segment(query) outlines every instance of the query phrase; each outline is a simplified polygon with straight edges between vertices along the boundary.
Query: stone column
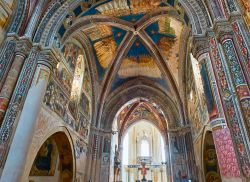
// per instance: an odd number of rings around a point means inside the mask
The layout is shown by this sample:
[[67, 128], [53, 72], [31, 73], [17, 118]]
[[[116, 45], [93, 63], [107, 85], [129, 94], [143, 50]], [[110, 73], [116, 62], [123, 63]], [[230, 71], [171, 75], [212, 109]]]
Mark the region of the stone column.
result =
[[224, 56], [223, 51], [215, 36], [214, 32], [208, 32], [208, 38], [210, 49], [211, 61], [212, 65], [213, 73], [215, 73], [215, 79], [218, 87], [219, 97], [220, 97], [227, 124], [230, 130], [232, 139], [234, 144], [234, 147], [238, 161], [239, 166], [242, 178], [247, 177], [245, 178], [250, 178], [250, 169], [249, 142], [249, 138], [246, 132], [246, 128], [239, 105], [237, 95], [235, 88], [232, 83], [231, 76], [228, 70]]
[[19, 181], [23, 181], [28, 176], [24, 176], [24, 168], [26, 163], [29, 157], [27, 156], [30, 146], [35, 131], [36, 123], [37, 125], [37, 120], [46, 90], [51, 69], [55, 64], [56, 60], [50, 51], [44, 51], [40, 56], [37, 67], [35, 75], [30, 88], [26, 99], [24, 105], [18, 124], [9, 152], [3, 171], [1, 178], [1, 182]]
[[12, 64], [2, 88], [0, 94], [0, 124], [2, 123], [5, 113], [8, 107], [9, 101], [11, 97], [15, 87], [24, 62], [26, 57], [28, 54], [32, 46], [32, 44], [29, 40], [25, 38], [21, 38], [17, 43], [17, 46], [15, 52], [15, 57]]

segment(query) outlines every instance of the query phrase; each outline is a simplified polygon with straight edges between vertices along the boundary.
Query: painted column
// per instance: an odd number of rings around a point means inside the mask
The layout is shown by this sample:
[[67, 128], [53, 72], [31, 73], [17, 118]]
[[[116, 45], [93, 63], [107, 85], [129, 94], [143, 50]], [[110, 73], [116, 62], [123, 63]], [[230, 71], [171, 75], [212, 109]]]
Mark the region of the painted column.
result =
[[[47, 86], [49, 77], [51, 71], [50, 69], [54, 66], [53, 62], [55, 62], [54, 58], [50, 59], [51, 53], [50, 51], [44, 51], [40, 56], [33, 81], [32, 80], [32, 85], [29, 90], [23, 108], [13, 140], [10, 149], [3, 171], [1, 178], [1, 182], [20, 181], [24, 181], [25, 178], [24, 173], [24, 168], [26, 163], [29, 157], [27, 156], [30, 146], [35, 130], [37, 120], [43, 100]], [[49, 56], [50, 58], [46, 57]]]
[[27, 37], [31, 37], [29, 38], [33, 37], [33, 35], [36, 29], [35, 28], [39, 18], [40, 18], [40, 14], [42, 13], [42, 9], [44, 6], [44, 2], [46, 1], [42, 0], [40, 1], [39, 1], [37, 5], [36, 4], [34, 12], [32, 16], [33, 17], [31, 17], [27, 27], [24, 34]]
[[222, 37], [221, 42], [224, 52], [227, 63], [227, 65], [231, 75], [233, 84], [235, 88], [236, 93], [238, 97], [239, 103], [241, 107], [242, 114], [247, 126], [248, 126], [248, 133], [250, 130], [250, 93], [249, 86], [247, 82], [246, 77], [242, 69], [239, 58], [236, 51], [234, 42], [232, 38], [227, 35]]
[[19, 116], [21, 111], [29, 88], [32, 81], [33, 75], [35, 71], [39, 49], [38, 47], [33, 47], [27, 59], [26, 59], [23, 67], [19, 77], [13, 94], [9, 103], [9, 108], [6, 113], [2, 125], [0, 129], [0, 167], [2, 168], [8, 152], [10, 141], [13, 136], [13, 132], [15, 129], [17, 122]]
[[17, 42], [17, 46], [15, 52], [15, 57], [12, 64], [5, 81], [3, 84], [0, 94], [0, 124], [2, 124], [3, 119], [9, 104], [9, 101], [11, 97], [15, 87], [24, 62], [26, 57], [30, 50], [32, 46], [31, 42], [27, 39], [26, 38], [22, 38]]
[[14, 51], [16, 46], [17, 38], [14, 34], [13, 36], [8, 36], [3, 44], [2, 44], [0, 52], [0, 89], [1, 89], [7, 75], [7, 73], [12, 62], [14, 55]]
[[209, 122], [212, 129], [213, 138], [215, 146], [218, 161], [221, 175], [222, 181], [227, 181], [229, 178], [235, 181], [241, 181], [239, 165], [237, 160], [236, 153], [233, 147], [233, 142], [230, 131], [225, 121], [225, 114], [222, 106], [222, 102], [218, 88], [210, 57], [208, 51], [209, 51], [206, 39], [202, 44], [206, 45], [203, 52], [196, 54], [198, 58], [200, 66], [201, 76], [203, 84], [206, 101], [210, 120]]
[[249, 86], [250, 82], [250, 34], [247, 30], [245, 26], [245, 25], [241, 19], [237, 18], [232, 24], [232, 28], [236, 42], [237, 42], [236, 47], [238, 47], [239, 51], [238, 50], [239, 57], [241, 60], [240, 62], [242, 66], [244, 74], [246, 75], [246, 78]]
[[238, 162], [240, 168], [241, 176], [243, 177], [250, 178], [250, 168], [249, 147], [249, 139], [246, 133], [244, 121], [241, 115], [241, 111], [239, 110], [239, 106], [237, 102], [237, 96], [231, 82], [230, 78], [230, 74], [225, 66], [225, 60], [223, 56], [223, 52], [213, 33], [209, 31], [208, 38], [209, 42], [211, 59], [213, 71], [215, 73], [215, 77], [224, 112], [227, 123], [230, 130], [234, 145]]

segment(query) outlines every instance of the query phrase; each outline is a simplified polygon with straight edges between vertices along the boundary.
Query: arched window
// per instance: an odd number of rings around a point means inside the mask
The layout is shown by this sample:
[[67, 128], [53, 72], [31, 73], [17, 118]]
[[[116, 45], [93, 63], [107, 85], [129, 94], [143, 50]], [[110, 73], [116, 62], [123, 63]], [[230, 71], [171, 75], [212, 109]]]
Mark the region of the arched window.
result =
[[149, 143], [146, 139], [142, 139], [144, 140], [141, 140], [141, 144], [140, 148], [141, 152], [141, 156], [146, 157], [150, 156], [150, 150]]

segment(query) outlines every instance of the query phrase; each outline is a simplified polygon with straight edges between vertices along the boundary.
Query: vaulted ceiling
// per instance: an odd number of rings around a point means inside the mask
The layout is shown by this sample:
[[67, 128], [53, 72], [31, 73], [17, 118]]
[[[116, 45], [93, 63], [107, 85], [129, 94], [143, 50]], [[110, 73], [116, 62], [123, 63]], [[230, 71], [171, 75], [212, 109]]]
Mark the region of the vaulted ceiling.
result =
[[[81, 7], [77, 8], [66, 16], [66, 19], [58, 31], [58, 36], [64, 41], [76, 30], [88, 38], [89, 43], [92, 45], [98, 76], [98, 81], [110, 91], [114, 90], [128, 81], [141, 77], [147, 78], [154, 82], [167, 92], [177, 92], [180, 72], [179, 69], [181, 60], [180, 55], [180, 51], [184, 45], [183, 35], [189, 24], [189, 19], [182, 7], [173, 1], [172, 6], [159, 0], [115, 0], [104, 2], [91, 7], [85, 11], [81, 13]], [[81, 5], [85, 7], [86, 3]]]
[[139, 98], [141, 99], [136, 99], [125, 105], [117, 114], [115, 122], [117, 122], [117, 128], [119, 132], [120, 140], [122, 135], [126, 132], [129, 127], [133, 125], [137, 122], [143, 120], [151, 122], [151, 123], [157, 127], [162, 134], [168, 133], [167, 132], [167, 128], [168, 130], [167, 123], [166, 118], [165, 118], [162, 110], [154, 103], [152, 103], [145, 99]]

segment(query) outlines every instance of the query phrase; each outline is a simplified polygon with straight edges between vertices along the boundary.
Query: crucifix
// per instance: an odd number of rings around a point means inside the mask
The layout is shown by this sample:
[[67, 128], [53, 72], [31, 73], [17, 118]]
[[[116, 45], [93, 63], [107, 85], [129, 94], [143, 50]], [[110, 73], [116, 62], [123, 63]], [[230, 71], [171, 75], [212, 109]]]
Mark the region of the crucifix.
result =
[[149, 170], [149, 168], [146, 168], [146, 163], [145, 162], [141, 162], [141, 166], [143, 167], [137, 169], [142, 171], [141, 172], [141, 173], [143, 177], [142, 181], [147, 181], [147, 179], [145, 177], [147, 173], [147, 170]]

